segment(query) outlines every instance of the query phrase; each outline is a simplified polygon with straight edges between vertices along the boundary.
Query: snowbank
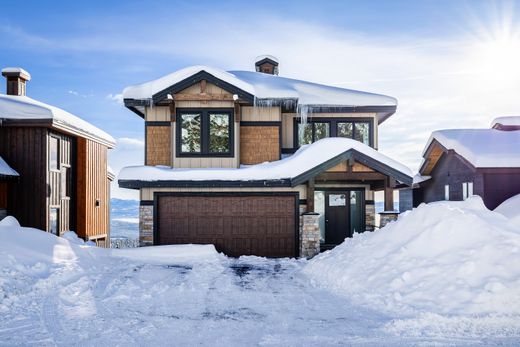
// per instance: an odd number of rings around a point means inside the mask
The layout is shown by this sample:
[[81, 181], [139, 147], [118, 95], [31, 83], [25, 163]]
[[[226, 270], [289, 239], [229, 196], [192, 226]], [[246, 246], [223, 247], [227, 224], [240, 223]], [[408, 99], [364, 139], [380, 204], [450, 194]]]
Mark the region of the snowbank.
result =
[[412, 178], [413, 174], [408, 167], [386, 156], [361, 142], [345, 138], [325, 138], [308, 145], [303, 146], [294, 154], [286, 158], [276, 161], [241, 167], [237, 169], [210, 169], [206, 168], [174, 169], [163, 166], [137, 166], [124, 168], [120, 171], [119, 180], [159, 181], [164, 180], [191, 180], [195, 181], [206, 180], [215, 180], [238, 181], [291, 179], [351, 149], [366, 155]]
[[312, 259], [304, 270], [316, 285], [323, 286], [354, 300], [388, 312], [428, 312], [439, 314], [520, 314], [520, 228], [498, 213], [487, 210], [479, 197], [473, 197], [463, 202], [441, 202], [421, 205], [416, 209], [402, 214], [397, 221], [373, 233], [357, 234], [339, 246]]
[[497, 207], [496, 207], [494, 211], [499, 213], [510, 219], [511, 222], [519, 226], [520, 226], [520, 194], [512, 197], [505, 201]]
[[213, 244], [204, 245], [186, 244], [184, 245], [174, 245], [147, 247], [122, 249], [112, 249], [111, 254], [112, 256], [150, 263], [169, 264], [187, 264], [206, 262], [216, 262], [219, 260], [224, 259], [222, 254], [218, 254]]

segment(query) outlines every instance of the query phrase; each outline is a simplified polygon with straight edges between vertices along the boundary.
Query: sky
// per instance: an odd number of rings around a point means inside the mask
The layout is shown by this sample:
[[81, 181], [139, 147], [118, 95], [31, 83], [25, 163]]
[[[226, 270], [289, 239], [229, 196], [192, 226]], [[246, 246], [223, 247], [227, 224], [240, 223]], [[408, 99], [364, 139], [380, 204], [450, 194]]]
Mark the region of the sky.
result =
[[[488, 127], [495, 116], [520, 115], [520, 1], [268, 1], [110, 1], [0, 1], [0, 67], [21, 66], [33, 75], [27, 90], [28, 96], [67, 110], [102, 128], [117, 139], [119, 145], [109, 153], [110, 166], [117, 172], [124, 166], [142, 164], [144, 159], [144, 121], [121, 104], [121, 91], [127, 86], [152, 80], [189, 65], [208, 65], [230, 70], [254, 70], [254, 57], [269, 53], [279, 59], [281, 76], [389, 95], [398, 99], [397, 112], [379, 127], [380, 151], [417, 170], [421, 160], [421, 153], [432, 131], [449, 128]], [[137, 198], [137, 192], [118, 188], [114, 181], [111, 196], [121, 198]], [[0, 83], [0, 92], [5, 93], [5, 83]]]

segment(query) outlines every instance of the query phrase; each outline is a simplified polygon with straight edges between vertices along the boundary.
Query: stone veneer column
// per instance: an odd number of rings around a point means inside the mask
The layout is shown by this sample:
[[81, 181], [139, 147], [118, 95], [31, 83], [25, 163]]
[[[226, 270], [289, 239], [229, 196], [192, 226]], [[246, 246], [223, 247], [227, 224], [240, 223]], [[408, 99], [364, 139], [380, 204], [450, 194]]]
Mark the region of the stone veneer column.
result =
[[385, 211], [379, 213], [380, 217], [380, 228], [382, 228], [387, 224], [390, 222], [395, 221], [398, 219], [399, 213], [398, 211]]
[[149, 246], [153, 245], [153, 205], [139, 205], [139, 242], [140, 246]]
[[376, 219], [375, 204], [373, 200], [367, 200], [365, 206], [365, 227], [366, 231], [374, 231], [375, 229]]
[[319, 213], [310, 212], [302, 215], [301, 214], [300, 236], [300, 256], [302, 257], [311, 258], [316, 255], [320, 253], [320, 240]]

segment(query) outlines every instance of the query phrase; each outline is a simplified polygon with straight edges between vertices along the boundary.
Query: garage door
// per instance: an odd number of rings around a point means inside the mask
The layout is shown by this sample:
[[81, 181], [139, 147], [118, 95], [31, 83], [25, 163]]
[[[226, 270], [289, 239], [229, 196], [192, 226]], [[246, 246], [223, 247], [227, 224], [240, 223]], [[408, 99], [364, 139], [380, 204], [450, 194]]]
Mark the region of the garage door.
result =
[[158, 197], [158, 223], [156, 237], [156, 243], [161, 245], [194, 243], [199, 244], [214, 244], [219, 252], [223, 252], [230, 256], [253, 255], [272, 257], [296, 257], [296, 197], [292, 195], [274, 195], [264, 196], [260, 195], [232, 196], [192, 196], [167, 195]]

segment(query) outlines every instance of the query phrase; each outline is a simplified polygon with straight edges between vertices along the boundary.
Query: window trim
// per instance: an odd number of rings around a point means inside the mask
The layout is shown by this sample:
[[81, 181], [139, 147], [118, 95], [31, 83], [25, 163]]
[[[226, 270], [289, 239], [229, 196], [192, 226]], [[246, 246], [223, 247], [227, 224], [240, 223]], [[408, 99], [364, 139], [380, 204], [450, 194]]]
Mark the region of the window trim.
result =
[[[369, 127], [369, 146], [375, 149], [374, 140], [374, 118], [350, 117], [309, 117], [307, 123], [329, 123], [329, 137], [337, 137], [337, 123], [353, 123], [353, 135], [352, 139], [354, 139], [355, 133], [355, 123], [368, 123]], [[298, 126], [301, 122], [301, 117], [295, 117], [293, 124], [293, 147], [296, 149], [300, 147], [299, 141], [298, 130]], [[313, 140], [314, 140], [315, 131], [313, 126], [312, 132]]]
[[[235, 131], [234, 112], [233, 108], [179, 108], [176, 110], [175, 141], [175, 151], [176, 157], [184, 158], [219, 157], [234, 157], [235, 149], [235, 142], [234, 135]], [[230, 151], [225, 153], [212, 153], [209, 151], [210, 135], [210, 129], [209, 114], [212, 113], [229, 114], [229, 141]], [[182, 152], [181, 144], [182, 142], [181, 133], [181, 114], [192, 114], [197, 113], [201, 114], [201, 149], [200, 153]]]

